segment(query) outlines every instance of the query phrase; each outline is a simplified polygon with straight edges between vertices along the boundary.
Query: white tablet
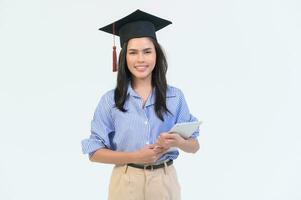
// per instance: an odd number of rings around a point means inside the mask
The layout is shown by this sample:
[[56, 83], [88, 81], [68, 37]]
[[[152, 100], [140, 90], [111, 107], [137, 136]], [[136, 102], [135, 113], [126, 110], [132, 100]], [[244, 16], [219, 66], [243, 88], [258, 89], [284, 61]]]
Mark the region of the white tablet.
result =
[[173, 126], [170, 130], [169, 133], [174, 132], [179, 134], [184, 138], [186, 139], [190, 137], [199, 127], [201, 123], [201, 121], [197, 121], [193, 122], [188, 122], [178, 123]]

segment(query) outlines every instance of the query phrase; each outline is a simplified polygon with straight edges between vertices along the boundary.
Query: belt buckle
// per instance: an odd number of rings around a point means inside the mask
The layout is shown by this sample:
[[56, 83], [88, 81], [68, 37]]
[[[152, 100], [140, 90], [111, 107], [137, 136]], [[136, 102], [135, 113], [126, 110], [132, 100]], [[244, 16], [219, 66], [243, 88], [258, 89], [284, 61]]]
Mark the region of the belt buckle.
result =
[[150, 166], [150, 170], [153, 171], [154, 169], [153, 170], [153, 165], [144, 165], [144, 170], [146, 170], [148, 166], [149, 168]]

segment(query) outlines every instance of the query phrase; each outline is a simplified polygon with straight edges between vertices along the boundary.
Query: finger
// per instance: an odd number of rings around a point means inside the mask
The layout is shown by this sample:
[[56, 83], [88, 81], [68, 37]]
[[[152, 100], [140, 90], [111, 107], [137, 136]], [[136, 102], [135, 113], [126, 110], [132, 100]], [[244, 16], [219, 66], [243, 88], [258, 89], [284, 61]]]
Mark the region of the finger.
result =
[[149, 144], [146, 146], [150, 149], [156, 148], [154, 147], [157, 145], [154, 144]]
[[158, 144], [158, 146], [163, 146], [165, 142], [163, 141], [159, 141]]
[[166, 141], [158, 141], [156, 144], [157, 146], [162, 147], [164, 146], [165, 142]]
[[168, 134], [163, 136], [165, 140], [166, 139], [173, 139], [177, 137], [177, 134]]
[[161, 136], [158, 140], [159, 143], [164, 144], [167, 140], [168, 139], [170, 138], [167, 136]]
[[157, 137], [158, 142], [159, 141], [161, 141], [165, 138], [163, 137], [161, 135]]
[[159, 155], [157, 154], [162, 154], [165, 150], [165, 148], [159, 148], [161, 149], [157, 149], [156, 154]]
[[154, 150], [156, 153], [162, 151], [163, 147], [159, 145], [157, 145], [154, 149]]
[[165, 137], [171, 134], [169, 133], [162, 133], [161, 132], [160, 137], [166, 138]]
[[169, 138], [168, 140], [167, 138], [165, 142], [169, 144], [170, 143], [176, 141], [178, 139], [173, 138]]
[[161, 138], [159, 139], [158, 139], [156, 143], [160, 145], [164, 144], [165, 140]]
[[160, 152], [162, 148], [161, 146], [157, 145], [156, 145], [153, 150], [156, 152]]

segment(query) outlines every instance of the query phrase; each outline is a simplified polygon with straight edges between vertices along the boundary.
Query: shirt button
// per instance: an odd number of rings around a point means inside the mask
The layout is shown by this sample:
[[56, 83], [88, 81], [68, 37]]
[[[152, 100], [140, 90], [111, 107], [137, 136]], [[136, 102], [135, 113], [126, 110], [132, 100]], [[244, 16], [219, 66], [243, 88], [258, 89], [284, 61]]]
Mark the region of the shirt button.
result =
[[145, 121], [144, 124], [147, 125], [148, 123], [148, 121]]

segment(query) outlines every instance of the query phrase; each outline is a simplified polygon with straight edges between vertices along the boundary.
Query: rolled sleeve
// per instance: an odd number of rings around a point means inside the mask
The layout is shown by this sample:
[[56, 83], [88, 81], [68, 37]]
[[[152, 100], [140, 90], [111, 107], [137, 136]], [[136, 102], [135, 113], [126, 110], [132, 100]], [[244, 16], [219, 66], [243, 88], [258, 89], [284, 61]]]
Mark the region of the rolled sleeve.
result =
[[85, 154], [92, 153], [101, 148], [105, 148], [105, 146], [102, 141], [95, 139], [93, 139], [89, 138], [91, 139], [86, 139], [82, 140], [82, 152]]
[[100, 101], [94, 113], [93, 119], [91, 122], [91, 134], [89, 138], [87, 139], [83, 139], [81, 142], [82, 148], [82, 152], [85, 154], [89, 154], [90, 156], [97, 150], [102, 148], [106, 148], [110, 149], [111, 147], [111, 143], [109, 137], [110, 134], [114, 133], [114, 129], [110, 112], [111, 105], [108, 101], [106, 96], [103, 96]]
[[[190, 112], [184, 96], [184, 95], [180, 89], [179, 91], [179, 97], [180, 99], [178, 108], [179, 110], [178, 112], [177, 123], [188, 122], [192, 122], [197, 121], [199, 120], [190, 113]], [[199, 129], [193, 133], [190, 137], [190, 138], [195, 139], [199, 136]]]

